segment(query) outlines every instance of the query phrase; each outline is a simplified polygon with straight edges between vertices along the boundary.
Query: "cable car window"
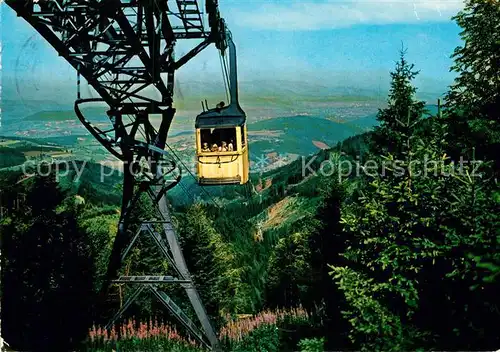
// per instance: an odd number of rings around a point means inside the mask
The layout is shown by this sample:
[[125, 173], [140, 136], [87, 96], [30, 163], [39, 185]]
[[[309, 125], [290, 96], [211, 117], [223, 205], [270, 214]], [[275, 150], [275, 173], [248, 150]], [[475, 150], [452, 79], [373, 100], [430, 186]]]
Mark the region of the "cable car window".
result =
[[205, 129], [201, 129], [200, 133], [201, 143], [201, 152], [228, 152], [237, 150], [236, 139], [236, 128], [231, 128]]

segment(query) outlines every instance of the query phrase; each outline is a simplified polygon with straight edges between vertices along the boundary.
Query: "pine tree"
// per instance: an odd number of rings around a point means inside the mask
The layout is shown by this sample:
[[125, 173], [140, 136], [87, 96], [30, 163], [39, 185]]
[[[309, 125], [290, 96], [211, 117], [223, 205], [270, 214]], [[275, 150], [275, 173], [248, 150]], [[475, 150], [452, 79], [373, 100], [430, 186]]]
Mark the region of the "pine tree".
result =
[[[490, 330], [490, 326], [496, 326], [500, 317], [498, 310], [499, 301], [494, 292], [498, 292], [500, 283], [498, 276], [500, 265], [498, 228], [500, 209], [500, 190], [497, 178], [500, 173], [500, 160], [497, 155], [500, 144], [500, 7], [498, 0], [467, 0], [464, 9], [453, 18], [462, 29], [460, 34], [465, 44], [456, 48], [452, 56], [455, 60], [451, 70], [457, 73], [457, 77], [446, 97], [446, 122], [448, 126], [450, 152], [454, 159], [461, 157], [467, 160], [481, 159], [492, 162], [490, 167], [482, 167], [483, 177], [472, 176], [472, 167], [469, 174], [459, 176], [460, 183], [456, 186], [450, 204], [451, 219], [448, 231], [450, 237], [457, 241], [456, 250], [462, 256], [451, 275], [457, 281], [460, 277], [463, 295], [454, 297], [458, 308], [454, 318], [457, 332], [461, 332], [460, 337], [456, 336], [452, 340], [462, 342], [459, 348], [491, 349], [498, 348], [498, 334]], [[475, 336], [468, 339], [463, 336], [472, 329]], [[455, 287], [454, 292], [461, 291]]]
[[424, 111], [425, 102], [415, 100], [416, 89], [412, 84], [412, 82], [420, 72], [414, 70], [414, 64], [409, 64], [405, 57], [407, 51], [403, 48], [400, 52], [400, 58], [396, 65], [395, 70], [390, 73], [391, 77], [391, 86], [388, 98], [388, 106], [384, 109], [380, 109], [376, 119], [381, 123], [375, 129], [372, 147], [373, 154], [377, 155], [381, 152], [388, 152], [392, 154], [398, 159], [401, 155], [403, 146], [402, 141], [403, 135], [421, 119]]
[[311, 254], [310, 265], [312, 269], [311, 280], [314, 284], [309, 289], [308, 293], [310, 301], [321, 309], [317, 312], [322, 322], [323, 336], [328, 336], [326, 349], [331, 350], [343, 350], [349, 348], [349, 341], [347, 336], [349, 329], [349, 323], [342, 318], [342, 312], [345, 306], [342, 292], [329, 275], [329, 265], [343, 265], [344, 259], [339, 255], [345, 251], [345, 235], [342, 231], [341, 218], [341, 207], [346, 198], [350, 195], [343, 184], [338, 184], [336, 176], [326, 186], [322, 196], [322, 202], [317, 211], [315, 218], [320, 224], [312, 233], [309, 239]]
[[496, 0], [467, 0], [464, 9], [453, 18], [462, 29], [460, 35], [465, 44], [456, 48], [452, 56], [454, 63], [451, 70], [458, 74], [447, 97], [448, 104], [455, 109], [460, 109], [477, 114], [481, 117], [492, 119], [495, 115], [498, 122], [498, 111], [500, 92], [500, 73], [498, 68], [500, 64], [500, 3]]
[[[490, 322], [497, 322], [500, 316], [497, 312], [498, 301], [492, 293], [499, 289], [496, 283], [486, 284], [481, 280], [490, 280], [496, 270], [494, 253], [498, 248], [498, 201], [494, 196], [496, 187], [494, 181], [481, 180], [477, 174], [473, 175], [474, 165], [456, 165], [445, 153], [449, 138], [444, 120], [438, 117], [423, 119], [408, 109], [406, 121], [399, 116], [404, 107], [403, 103], [412, 104], [414, 90], [404, 84], [405, 70], [397, 69], [401, 76], [393, 74], [392, 88], [400, 88], [401, 92], [391, 91], [390, 95], [402, 100], [392, 99], [389, 108], [378, 113], [382, 123], [377, 132], [379, 144], [390, 140], [389, 148], [379, 148], [383, 153], [374, 160], [385, 161], [385, 173], [373, 173], [367, 178], [369, 185], [360, 190], [361, 196], [344, 206], [342, 220], [347, 241], [347, 249], [343, 255], [350, 264], [343, 266], [334, 264], [332, 274], [344, 294], [349, 307], [344, 313], [351, 323], [351, 340], [361, 348], [371, 350], [395, 350], [421, 348], [455, 349], [464, 348], [492, 349], [498, 341], [497, 335], [492, 331]], [[485, 273], [479, 265], [491, 268], [492, 273]], [[479, 317], [487, 317], [488, 324]], [[371, 153], [378, 151], [376, 144]], [[417, 103], [415, 108], [423, 107]]]
[[[452, 56], [454, 63], [450, 70], [458, 74], [455, 81], [446, 97], [446, 106], [448, 111], [450, 134], [454, 141], [454, 154], [471, 157], [472, 147], [475, 147], [477, 157], [481, 159], [496, 160], [496, 151], [500, 146], [500, 15], [500, 5], [498, 0], [467, 0], [464, 9], [453, 18], [462, 29], [460, 34], [464, 44], [456, 48]], [[497, 163], [496, 170], [500, 169], [500, 163]]]
[[225, 240], [217, 230], [212, 219], [207, 215], [205, 207], [201, 204], [196, 203], [187, 209], [186, 213], [180, 216], [181, 221], [179, 231], [184, 253], [189, 267], [193, 273], [193, 277], [199, 288], [202, 299], [209, 313], [217, 320], [219, 313], [242, 313], [250, 310], [249, 283], [243, 281], [244, 269], [249, 263], [241, 264], [232, 242]]
[[92, 301], [92, 280], [93, 272], [85, 236], [79, 229], [76, 222], [76, 209], [69, 202], [63, 202], [65, 195], [58, 187], [55, 177], [52, 173], [49, 177], [36, 175], [27, 197], [26, 207], [19, 213], [11, 215], [1, 228], [4, 245], [2, 253], [4, 257], [3, 274], [2, 320], [4, 337], [15, 348], [21, 350], [32, 350], [61, 351], [70, 350], [85, 337], [90, 323], [90, 308]]
[[300, 304], [309, 308], [307, 300], [312, 292], [308, 292], [312, 285], [311, 268], [311, 252], [308, 241], [313, 227], [312, 222], [304, 220], [294, 226], [296, 230], [288, 235], [279, 238], [270, 257], [268, 266], [267, 291], [266, 297], [268, 305], [275, 305], [279, 307], [296, 307]]
[[[440, 213], [442, 209], [441, 198], [447, 191], [447, 182], [442, 172], [449, 168], [443, 157], [442, 140], [425, 138], [421, 126], [424, 103], [415, 99], [416, 90], [410, 83], [416, 74], [413, 70], [413, 65], [406, 63], [403, 51], [392, 78], [389, 107], [379, 112], [380, 128], [376, 130], [377, 139], [372, 149], [372, 154], [381, 149], [380, 155], [374, 155], [372, 161], [378, 161], [378, 171], [367, 170], [367, 185], [359, 191], [360, 195], [342, 208], [342, 217], [347, 247], [343, 254], [348, 266], [336, 265], [332, 267], [335, 280], [344, 294], [349, 307], [345, 311], [345, 316], [352, 325], [350, 337], [357, 347], [369, 350], [399, 350], [416, 348], [425, 338], [426, 333], [413, 324], [413, 316], [418, 312], [420, 300], [419, 283], [421, 279], [419, 273], [432, 266], [442, 251], [439, 229]], [[439, 131], [432, 131], [431, 136], [439, 135]], [[434, 123], [426, 128], [439, 128]], [[430, 166], [427, 161], [435, 161]]]
[[436, 319], [439, 329], [433, 329], [442, 335], [441, 347], [447, 349], [460, 349], [495, 350], [500, 343], [500, 337], [493, 326], [498, 326], [500, 322], [499, 303], [500, 280], [495, 279], [495, 266], [500, 264], [500, 200], [494, 196], [497, 186], [484, 176], [488, 174], [491, 166], [483, 163], [478, 171], [475, 164], [465, 165], [462, 172], [455, 174], [448, 197], [443, 199], [446, 203], [448, 209], [442, 218], [446, 219], [442, 223], [448, 250], [440, 260], [444, 268], [451, 268], [443, 272], [442, 289], [448, 298], [441, 305], [434, 303], [426, 313], [435, 312], [444, 318]]

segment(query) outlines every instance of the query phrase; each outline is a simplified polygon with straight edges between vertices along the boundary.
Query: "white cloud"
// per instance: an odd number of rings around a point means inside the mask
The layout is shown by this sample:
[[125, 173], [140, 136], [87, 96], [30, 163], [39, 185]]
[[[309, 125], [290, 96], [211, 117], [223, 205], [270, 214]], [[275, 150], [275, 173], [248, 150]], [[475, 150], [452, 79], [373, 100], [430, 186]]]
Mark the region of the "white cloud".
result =
[[456, 14], [464, 5], [464, 0], [335, 0], [328, 0], [321, 2], [300, 2], [273, 4], [269, 3], [255, 6], [251, 11], [233, 8], [231, 12], [232, 22], [242, 26], [258, 29], [291, 30], [314, 30], [339, 28], [362, 24], [388, 24], [450, 21], [450, 17]]

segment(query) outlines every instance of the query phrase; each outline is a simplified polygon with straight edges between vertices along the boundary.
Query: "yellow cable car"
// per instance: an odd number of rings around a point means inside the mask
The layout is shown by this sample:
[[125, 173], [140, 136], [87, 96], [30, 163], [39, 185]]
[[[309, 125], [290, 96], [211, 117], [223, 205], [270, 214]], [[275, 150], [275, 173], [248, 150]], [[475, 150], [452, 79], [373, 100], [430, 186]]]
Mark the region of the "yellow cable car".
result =
[[246, 184], [249, 179], [249, 159], [246, 120], [246, 114], [239, 105], [238, 100], [236, 66], [236, 53], [234, 44], [229, 32], [227, 36], [228, 41], [230, 64], [230, 104], [225, 107], [223, 102], [219, 103], [216, 108], [205, 111], [198, 115], [195, 122], [196, 136], [197, 164], [198, 184], [203, 185], [213, 185]]

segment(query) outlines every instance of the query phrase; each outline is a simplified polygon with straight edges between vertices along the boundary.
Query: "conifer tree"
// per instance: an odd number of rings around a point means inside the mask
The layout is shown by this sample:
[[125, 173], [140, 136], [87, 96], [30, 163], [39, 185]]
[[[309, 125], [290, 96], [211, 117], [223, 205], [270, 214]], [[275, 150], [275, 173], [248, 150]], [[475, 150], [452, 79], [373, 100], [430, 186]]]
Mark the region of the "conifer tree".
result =
[[[393, 73], [388, 107], [378, 114], [381, 125], [376, 132], [377, 137], [372, 153], [381, 152], [370, 161], [377, 161], [377, 170], [365, 169], [368, 183], [360, 192], [360, 196], [351, 203], [344, 206], [342, 217], [347, 247], [343, 255], [349, 265], [332, 267], [335, 280], [344, 294], [349, 307], [344, 313], [352, 325], [350, 337], [357, 347], [369, 350], [391, 350], [412, 349], [424, 340], [426, 331], [422, 331], [411, 321], [419, 306], [419, 273], [433, 264], [440, 254], [438, 229], [441, 209], [440, 198], [447, 190], [447, 183], [442, 171], [449, 167], [443, 162], [442, 140], [423, 139], [419, 124], [422, 120], [425, 103], [415, 100], [415, 90], [411, 82], [416, 73], [406, 60], [403, 51]], [[437, 162], [426, 170], [426, 160]]]
[[421, 119], [424, 111], [425, 103], [415, 99], [416, 89], [412, 84], [412, 82], [420, 72], [414, 70], [414, 64], [410, 64], [406, 59], [406, 49], [403, 48], [400, 52], [400, 57], [397, 63], [394, 71], [390, 73], [391, 77], [391, 85], [388, 98], [388, 106], [378, 111], [377, 120], [381, 123], [375, 129], [371, 151], [376, 155], [382, 152], [389, 152], [397, 158], [401, 156], [403, 146], [402, 142], [403, 134], [408, 133], [408, 129]]
[[27, 196], [25, 207], [19, 212], [10, 216], [0, 229], [4, 240], [4, 247], [2, 253], [4, 257], [3, 274], [2, 320], [4, 337], [11, 346], [20, 350], [66, 351], [74, 348], [85, 336], [90, 323], [90, 307], [92, 300], [92, 264], [89, 260], [89, 249], [85, 240], [85, 234], [78, 228], [76, 220], [76, 209], [69, 200], [64, 203], [65, 195], [59, 188], [52, 172], [49, 176], [36, 175]]
[[[477, 159], [497, 160], [496, 151], [500, 146], [500, 3], [496, 0], [467, 0], [464, 9], [453, 18], [462, 29], [460, 35], [465, 44], [456, 48], [452, 56], [454, 63], [450, 70], [458, 74], [446, 98], [446, 106], [448, 111], [450, 136], [453, 140], [453, 151], [456, 156], [461, 155], [470, 157], [474, 146]], [[500, 165], [497, 161], [496, 169], [498, 173]]]
[[462, 29], [460, 35], [465, 44], [456, 48], [452, 56], [454, 63], [451, 70], [458, 74], [447, 97], [447, 101], [450, 107], [461, 109], [480, 115], [478, 117], [493, 119], [495, 114], [498, 122], [498, 110], [500, 94], [500, 73], [498, 68], [500, 64], [500, 3], [496, 0], [467, 0], [464, 9], [453, 18]]
[[[499, 289], [497, 284], [486, 285], [482, 280], [491, 280], [495, 273], [488, 275], [480, 269], [481, 264], [495, 271], [494, 256], [488, 255], [498, 250], [498, 201], [494, 197], [494, 181], [481, 180], [474, 165], [457, 165], [445, 154], [449, 138], [443, 120], [437, 117], [422, 120], [421, 113], [424, 106], [414, 101], [415, 90], [400, 83], [412, 75], [405, 74], [401, 60], [392, 79], [389, 107], [378, 114], [382, 124], [376, 132], [378, 138], [375, 143], [385, 143], [378, 149], [382, 154], [374, 159], [386, 161], [384, 172], [372, 172], [367, 179], [370, 184], [359, 192], [363, 195], [344, 206], [342, 220], [346, 234], [347, 249], [343, 255], [350, 263], [345, 266], [336, 265], [332, 267], [335, 280], [344, 293], [349, 307], [344, 313], [351, 323], [351, 340], [360, 347], [369, 350], [395, 350], [421, 348], [460, 349], [493, 349], [498, 340], [489, 323], [478, 317], [488, 317], [487, 321], [498, 321], [500, 317], [496, 310], [499, 302], [491, 293]], [[408, 107], [406, 120], [399, 117], [405, 105], [416, 107], [415, 114]], [[371, 153], [378, 152], [376, 144]]]

